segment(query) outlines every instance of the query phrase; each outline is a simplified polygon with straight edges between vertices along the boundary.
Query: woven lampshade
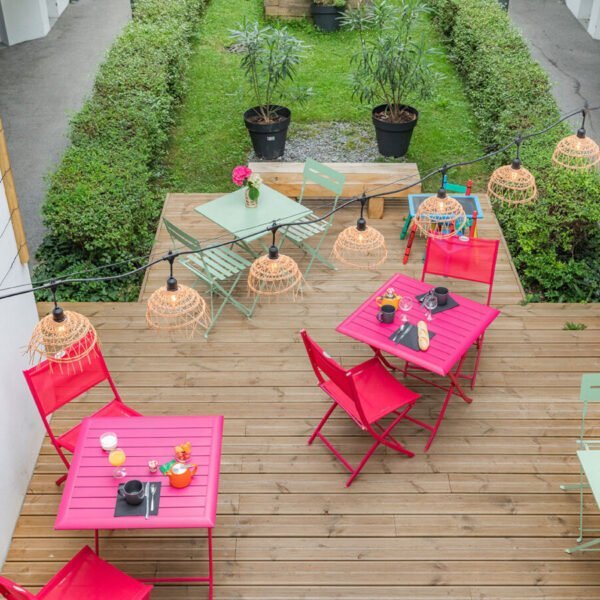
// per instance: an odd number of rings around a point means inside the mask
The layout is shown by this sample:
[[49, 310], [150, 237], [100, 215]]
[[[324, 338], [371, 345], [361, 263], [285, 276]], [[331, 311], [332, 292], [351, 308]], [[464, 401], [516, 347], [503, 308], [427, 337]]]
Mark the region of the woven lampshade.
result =
[[27, 351], [32, 362], [36, 362], [37, 359], [46, 359], [51, 363], [62, 364], [74, 364], [86, 357], [95, 349], [97, 341], [97, 334], [91, 322], [84, 316], [76, 312], [66, 311], [55, 305], [52, 313], [41, 319], [35, 327], [28, 345]]
[[332, 255], [336, 260], [349, 267], [360, 269], [375, 269], [384, 263], [388, 255], [384, 237], [377, 229], [368, 226], [362, 216], [356, 225], [345, 228], [338, 236], [333, 246]]
[[446, 195], [445, 189], [441, 188], [435, 196], [430, 196], [421, 203], [417, 210], [414, 218], [414, 222], [421, 233], [429, 237], [442, 238], [448, 238], [460, 234], [467, 224], [467, 218], [464, 210], [460, 203], [455, 199]]
[[277, 247], [273, 245], [269, 248], [269, 253], [255, 260], [250, 267], [248, 275], [248, 285], [249, 291], [260, 296], [276, 296], [288, 293], [292, 294], [294, 300], [301, 291], [303, 280], [302, 274], [296, 262], [288, 256], [279, 253]]
[[174, 277], [169, 277], [166, 285], [154, 291], [147, 302], [146, 319], [148, 326], [154, 329], [174, 331], [182, 331], [192, 336], [199, 325], [206, 328], [210, 325], [210, 316], [206, 302], [197, 291], [187, 286], [178, 284]]
[[519, 159], [515, 159], [511, 165], [505, 165], [495, 170], [489, 180], [487, 189], [489, 197], [511, 204], [523, 204], [531, 202], [537, 198], [537, 189], [534, 176], [526, 169], [522, 167]]
[[555, 164], [572, 170], [591, 169], [600, 165], [600, 147], [596, 142], [585, 135], [585, 130], [582, 128], [578, 130], [577, 134], [566, 137], [559, 141], [552, 155], [552, 160]]

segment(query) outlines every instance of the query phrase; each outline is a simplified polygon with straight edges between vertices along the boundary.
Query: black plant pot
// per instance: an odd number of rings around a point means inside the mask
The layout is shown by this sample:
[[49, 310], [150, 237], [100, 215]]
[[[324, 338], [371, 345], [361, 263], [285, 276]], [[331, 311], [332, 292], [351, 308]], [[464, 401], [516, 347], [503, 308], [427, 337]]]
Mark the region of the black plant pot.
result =
[[403, 123], [394, 123], [379, 119], [376, 115], [384, 112], [387, 107], [385, 103], [374, 108], [372, 112], [372, 120], [376, 131], [376, 135], [379, 153], [384, 156], [394, 157], [398, 158], [403, 156], [407, 153], [414, 128], [416, 127], [418, 119], [418, 111], [412, 107], [408, 106], [401, 106], [405, 111], [414, 115], [414, 120]]
[[272, 160], [280, 157], [284, 154], [287, 132], [291, 118], [291, 113], [288, 108], [280, 106], [275, 106], [271, 107], [279, 117], [278, 120], [272, 123], [261, 123], [256, 121], [256, 118], [259, 114], [259, 107], [254, 107], [248, 110], [244, 114], [244, 119], [245, 125], [249, 132], [252, 142], [255, 154], [262, 159]]
[[311, 4], [311, 15], [316, 26], [321, 30], [325, 32], [332, 32], [337, 31], [340, 27], [339, 19], [341, 12], [339, 8], [335, 6]]

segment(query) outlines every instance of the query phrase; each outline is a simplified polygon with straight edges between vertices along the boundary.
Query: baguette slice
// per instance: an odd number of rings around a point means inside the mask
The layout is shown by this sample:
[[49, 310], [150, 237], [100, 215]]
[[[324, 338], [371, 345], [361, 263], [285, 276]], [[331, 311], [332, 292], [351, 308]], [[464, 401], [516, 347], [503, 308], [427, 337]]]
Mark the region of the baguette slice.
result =
[[424, 351], [428, 350], [430, 344], [430, 340], [427, 326], [424, 321], [419, 321], [417, 326], [418, 328], [418, 342], [420, 350]]

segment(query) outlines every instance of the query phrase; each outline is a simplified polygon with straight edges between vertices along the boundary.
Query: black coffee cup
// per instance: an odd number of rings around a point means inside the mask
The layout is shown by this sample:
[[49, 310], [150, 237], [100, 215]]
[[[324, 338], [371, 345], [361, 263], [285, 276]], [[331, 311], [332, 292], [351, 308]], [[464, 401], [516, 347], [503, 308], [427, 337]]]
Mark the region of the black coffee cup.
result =
[[144, 499], [144, 483], [138, 480], [129, 480], [118, 490], [119, 495], [124, 498], [127, 503], [131, 505], [138, 505], [142, 503]]
[[380, 311], [377, 315], [377, 319], [381, 322], [388, 324], [393, 323], [396, 311], [395, 307], [391, 305], [384, 305], [380, 307]]
[[434, 294], [438, 300], [438, 304], [439, 306], [443, 306], [447, 304], [449, 292], [447, 288], [443, 287], [436, 287], [434, 290]]

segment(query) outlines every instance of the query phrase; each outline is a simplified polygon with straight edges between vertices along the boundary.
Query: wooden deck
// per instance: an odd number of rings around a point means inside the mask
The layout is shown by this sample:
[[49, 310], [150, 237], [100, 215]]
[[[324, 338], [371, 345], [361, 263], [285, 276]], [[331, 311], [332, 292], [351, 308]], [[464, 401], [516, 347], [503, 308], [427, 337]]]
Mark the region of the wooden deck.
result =
[[[401, 263], [404, 244], [397, 240], [406, 206], [387, 202], [385, 219], [375, 222], [387, 239], [391, 257], [378, 273], [313, 269], [309, 277], [310, 288], [297, 304], [284, 300], [261, 305], [250, 322], [228, 307], [208, 340], [175, 341], [145, 328], [143, 304], [76, 304], [71, 307], [90, 316], [98, 330], [111, 371], [126, 402], [144, 414], [225, 414], [225, 432], [216, 541], [216, 599], [497, 600], [600, 598], [600, 555], [569, 556], [563, 552], [577, 537], [578, 494], [561, 492], [558, 484], [578, 480], [575, 445], [581, 411], [578, 390], [581, 372], [598, 371], [600, 312], [598, 305], [519, 305], [523, 295], [504, 247], [500, 258], [493, 302], [503, 313], [488, 332], [473, 405], [454, 400], [429, 455], [422, 452], [427, 434], [407, 423], [398, 428], [399, 438], [418, 454], [412, 460], [380, 449], [350, 489], [344, 488], [345, 471], [319, 441], [309, 448], [305, 440], [327, 408], [326, 398], [317, 388], [297, 332], [302, 326], [347, 366], [369, 355], [367, 349], [333, 332], [336, 325], [385, 278], [398, 271], [418, 276], [424, 248], [419, 240], [405, 269]], [[52, 530], [61, 492], [53, 483], [62, 466], [46, 441], [25, 501], [4, 573], [34, 590], [92, 537], [89, 532], [59, 532]], [[206, 540], [204, 532], [171, 531], [137, 532], [104, 532], [103, 555], [132, 575], [187, 575], [205, 570]], [[220, 234], [191, 210], [208, 196], [171, 195], [164, 211], [169, 218], [203, 240]], [[340, 413], [328, 428], [343, 451], [358, 460], [370, 441]], [[63, 410], [54, 422], [59, 428], [71, 425], [100, 403], [100, 394], [94, 391], [83, 404]], [[207, 599], [205, 587], [157, 587], [153, 599]], [[432, 420], [440, 406], [441, 392], [409, 383], [425, 394], [413, 413]], [[486, 217], [480, 228], [481, 237], [495, 237], [500, 233], [484, 198]], [[149, 273], [142, 297], [164, 282], [163, 266]], [[483, 297], [475, 284], [455, 284], [452, 289], [472, 297]], [[594, 503], [588, 496], [588, 526], [600, 526]], [[336, 229], [356, 219], [356, 210], [336, 216]], [[586, 331], [563, 331], [565, 321], [585, 322]], [[164, 252], [169, 245], [162, 228], [157, 239], [157, 252]], [[191, 280], [180, 268], [175, 273], [182, 282]], [[288, 244], [283, 250], [301, 258]]]

